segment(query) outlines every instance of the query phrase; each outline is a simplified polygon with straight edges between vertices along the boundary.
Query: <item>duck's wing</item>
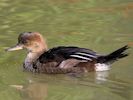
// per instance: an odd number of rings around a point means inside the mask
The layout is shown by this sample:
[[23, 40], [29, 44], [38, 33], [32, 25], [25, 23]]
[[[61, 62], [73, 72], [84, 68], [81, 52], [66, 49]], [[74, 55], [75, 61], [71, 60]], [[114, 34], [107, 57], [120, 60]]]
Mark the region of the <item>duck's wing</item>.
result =
[[72, 67], [76, 65], [81, 62], [86, 62], [91, 61], [89, 62], [96, 60], [98, 57], [100, 55], [95, 52], [89, 49], [76, 47], [67, 47], [61, 46], [59, 47], [53, 48], [42, 54], [39, 58], [40, 63], [54, 62], [52, 61], [59, 63], [59, 67], [61, 68], [65, 68], [67, 66]]

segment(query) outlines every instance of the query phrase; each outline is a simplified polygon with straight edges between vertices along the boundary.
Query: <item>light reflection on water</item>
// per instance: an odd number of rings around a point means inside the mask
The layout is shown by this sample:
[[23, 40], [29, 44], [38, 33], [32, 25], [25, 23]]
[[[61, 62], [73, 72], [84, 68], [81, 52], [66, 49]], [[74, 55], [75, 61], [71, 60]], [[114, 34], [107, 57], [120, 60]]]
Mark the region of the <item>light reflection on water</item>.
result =
[[36, 0], [30, 1], [21, 1], [0, 0], [0, 13], [1, 11], [0, 20], [0, 59], [0, 100], [98, 100], [133, 100], [133, 85], [133, 72], [132, 74], [133, 66], [132, 60], [133, 58], [132, 49], [128, 50], [131, 52], [130, 56], [126, 58], [119, 61], [112, 65], [112, 69], [108, 72], [100, 72], [96, 73], [92, 72], [84, 75], [46, 75], [23, 72], [21, 66], [26, 54], [26, 51], [20, 51], [9, 53], [4, 51], [5, 48], [11, 46], [16, 43], [18, 34], [25, 31], [39, 31], [45, 36], [48, 41], [49, 47], [53, 47], [59, 45], [72, 45], [89, 48], [93, 49], [100, 52], [107, 53], [111, 52], [116, 49], [128, 43], [133, 44], [133, 32], [132, 23], [133, 11], [132, 2], [128, 2], [131, 0], [114, 0], [106, 2], [106, 0], [94, 1], [96, 0], [83, 0], [85, 1], [77, 0], [57, 0], [56, 2], [53, 0], [45, 1], [41, 0], [35, 1]]
[[[123, 81], [124, 80], [106, 79], [107, 78], [108, 78], [106, 74], [108, 74], [106, 72], [102, 73], [97, 73], [101, 75], [99, 76], [103, 78], [96, 77], [98, 76], [94, 74], [96, 73], [91, 73], [89, 76], [88, 74], [83, 77], [71, 77], [66, 75], [52, 76], [42, 75], [38, 75], [34, 77], [30, 77], [28, 80], [29, 80], [29, 84], [26, 86], [21, 90], [20, 90], [23, 95], [24, 98], [29, 98], [33, 100], [44, 100], [44, 98], [47, 98], [51, 100], [58, 99], [68, 99], [81, 100], [85, 98], [86, 99], [90, 99], [94, 100], [98, 98], [102, 100], [102, 99], [106, 99], [105, 100], [110, 98], [114, 99], [127, 100], [125, 99], [130, 100], [131, 98], [131, 93], [132, 89], [130, 87], [131, 84]], [[104, 74], [106, 77], [105, 79]], [[102, 75], [103, 73], [104, 75]], [[111, 97], [112, 96], [114, 97]]]

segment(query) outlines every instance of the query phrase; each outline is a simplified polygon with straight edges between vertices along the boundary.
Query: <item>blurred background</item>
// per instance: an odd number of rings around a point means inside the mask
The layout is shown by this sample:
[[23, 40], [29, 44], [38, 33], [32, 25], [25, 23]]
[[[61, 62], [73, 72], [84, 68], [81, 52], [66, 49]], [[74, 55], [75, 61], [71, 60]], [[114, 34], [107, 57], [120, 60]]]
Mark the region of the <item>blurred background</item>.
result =
[[20, 33], [24, 32], [35, 31], [39, 32], [47, 39], [48, 47], [50, 48], [63, 45], [68, 46], [76, 46], [88, 48], [92, 49], [100, 53], [105, 54], [109, 53], [127, 44], [128, 44], [132, 47], [133, 43], [133, 0], [34, 0], [30, 1], [24, 0], [0, 0], [0, 100], [98, 100], [133, 100], [133, 60], [133, 51], [131, 47], [129, 51], [131, 54], [126, 58], [120, 60], [112, 65], [112, 69], [108, 72], [104, 72], [98, 73], [92, 72], [85, 75], [81, 76], [72, 77], [68, 75], [57, 75], [35, 74], [27, 72], [23, 72], [22, 65], [25, 58], [26, 52], [25, 50], [13, 52], [8, 53], [3, 50], [17, 43], [17, 38]]

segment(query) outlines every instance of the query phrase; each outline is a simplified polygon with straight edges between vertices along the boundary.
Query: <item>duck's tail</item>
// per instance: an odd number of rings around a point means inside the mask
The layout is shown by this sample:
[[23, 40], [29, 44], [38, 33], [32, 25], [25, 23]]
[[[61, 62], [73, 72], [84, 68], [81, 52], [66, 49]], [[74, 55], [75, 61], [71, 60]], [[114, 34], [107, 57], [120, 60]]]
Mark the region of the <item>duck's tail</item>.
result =
[[130, 47], [127, 45], [109, 54], [104, 56], [100, 56], [97, 61], [99, 63], [110, 63], [108, 64], [115, 62], [113, 61], [117, 61], [117, 60], [125, 57], [129, 55], [130, 54], [124, 52]]

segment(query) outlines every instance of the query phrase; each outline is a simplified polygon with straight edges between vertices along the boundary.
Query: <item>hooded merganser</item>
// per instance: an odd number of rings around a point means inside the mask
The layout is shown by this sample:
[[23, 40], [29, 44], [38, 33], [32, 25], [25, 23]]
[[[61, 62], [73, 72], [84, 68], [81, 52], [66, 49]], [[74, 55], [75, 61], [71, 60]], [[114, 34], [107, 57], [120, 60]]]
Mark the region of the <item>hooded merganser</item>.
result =
[[105, 55], [99, 54], [89, 49], [76, 47], [72, 46], [64, 47], [66, 46], [61, 46], [53, 48], [48, 50], [47, 45], [41, 34], [37, 32], [23, 32], [25, 33], [21, 33], [18, 38], [18, 44], [13, 47], [6, 49], [8, 51], [12, 51], [17, 50], [24, 49], [24, 48], [28, 50], [28, 53], [23, 65], [23, 67], [24, 69], [32, 72], [57, 74], [62, 73], [76, 73], [81, 72], [100, 71], [105, 71], [110, 69], [110, 64], [111, 64], [121, 58], [128, 56], [128, 54], [123, 52], [130, 47], [127, 46], [127, 45], [109, 54]]

